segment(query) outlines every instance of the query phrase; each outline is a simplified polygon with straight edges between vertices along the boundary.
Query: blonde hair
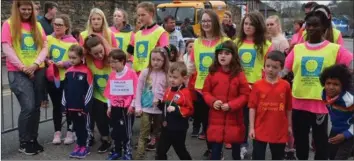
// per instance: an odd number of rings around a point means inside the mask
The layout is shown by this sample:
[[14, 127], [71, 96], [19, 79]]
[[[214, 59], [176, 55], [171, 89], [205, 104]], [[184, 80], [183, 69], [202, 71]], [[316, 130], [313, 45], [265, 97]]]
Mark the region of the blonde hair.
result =
[[115, 12], [119, 11], [120, 12], [122, 13], [124, 18], [123, 25], [126, 26], [124, 25], [129, 24], [128, 21], [128, 15], [126, 11], [122, 9], [116, 8], [115, 9], [113, 13], [114, 16]]
[[273, 16], [269, 16], [267, 19], [267, 20], [270, 19], [274, 19], [276, 24], [278, 24], [278, 30], [281, 34], [282, 32], [282, 28], [279, 16], [275, 15], [271, 15]]
[[102, 29], [102, 34], [103, 32], [102, 36], [110, 43], [108, 44], [112, 44], [111, 36], [110, 34], [110, 30], [108, 26], [108, 23], [106, 17], [104, 13], [101, 9], [97, 8], [93, 8], [90, 12], [89, 18], [88, 18], [86, 30], [88, 31], [88, 35], [90, 35], [94, 32], [93, 31], [91, 23], [91, 17], [95, 14], [97, 14], [102, 17], [103, 21], [101, 29]]
[[31, 16], [29, 22], [31, 26], [31, 31], [30, 31], [33, 37], [35, 43], [40, 50], [43, 46], [44, 41], [42, 38], [42, 33], [41, 29], [37, 26], [37, 20], [35, 14], [33, 1], [17, 1], [17, 0], [13, 2], [11, 11], [11, 15], [9, 19], [10, 21], [10, 28], [13, 29], [13, 30], [11, 33], [12, 38], [14, 42], [20, 42], [22, 41], [21, 38], [22, 33], [16, 30], [17, 31], [13, 31], [16, 29], [21, 29], [21, 16], [19, 11], [19, 7], [22, 5], [29, 5], [32, 7], [32, 11]]
[[153, 17], [156, 15], [155, 4], [151, 2], [144, 1], [144, 2], [139, 3], [137, 6], [137, 8], [142, 8], [149, 12], [153, 14]]

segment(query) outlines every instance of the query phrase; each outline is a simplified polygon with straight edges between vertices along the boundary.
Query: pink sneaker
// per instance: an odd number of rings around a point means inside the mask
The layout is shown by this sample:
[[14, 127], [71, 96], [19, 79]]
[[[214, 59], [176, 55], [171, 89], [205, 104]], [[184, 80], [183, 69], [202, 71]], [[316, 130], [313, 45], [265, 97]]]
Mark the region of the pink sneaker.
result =
[[75, 139], [74, 138], [74, 133], [70, 131], [68, 131], [64, 140], [64, 144], [67, 145], [74, 143]]
[[61, 143], [61, 131], [57, 131], [54, 133], [54, 137], [52, 143], [56, 145], [62, 144]]

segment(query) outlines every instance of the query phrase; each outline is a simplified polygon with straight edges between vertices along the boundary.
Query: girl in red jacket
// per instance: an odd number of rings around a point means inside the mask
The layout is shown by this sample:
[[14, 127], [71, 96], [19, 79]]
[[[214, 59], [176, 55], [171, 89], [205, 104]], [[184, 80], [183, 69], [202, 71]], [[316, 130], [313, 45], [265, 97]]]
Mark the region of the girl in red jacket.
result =
[[211, 160], [220, 160], [221, 158], [223, 143], [232, 143], [232, 156], [234, 160], [240, 160], [240, 145], [243, 141], [245, 136], [245, 128], [243, 118], [243, 108], [247, 103], [250, 91], [250, 89], [241, 65], [236, 46], [232, 41], [226, 41], [215, 48], [215, 60], [209, 69], [209, 74], [206, 79], [203, 89], [203, 95], [206, 102], [210, 108], [209, 115], [209, 125], [207, 131], [207, 139], [212, 145], [212, 155]]

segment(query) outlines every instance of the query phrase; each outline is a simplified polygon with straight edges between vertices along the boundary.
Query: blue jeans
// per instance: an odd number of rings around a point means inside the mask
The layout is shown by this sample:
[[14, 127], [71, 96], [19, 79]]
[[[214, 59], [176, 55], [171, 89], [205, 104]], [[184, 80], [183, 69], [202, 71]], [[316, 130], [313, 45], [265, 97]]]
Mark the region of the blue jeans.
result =
[[[219, 160], [221, 159], [221, 155], [223, 147], [224, 144], [222, 143], [212, 143], [212, 153], [211, 160]], [[240, 155], [240, 144], [236, 143], [232, 143], [232, 154], [233, 160], [241, 160]]]
[[44, 69], [38, 69], [34, 74], [34, 78], [30, 79], [25, 73], [21, 72], [8, 72], [9, 84], [11, 90], [15, 95], [20, 105], [21, 109], [18, 119], [18, 124], [19, 138], [20, 142], [26, 142], [36, 140], [38, 136], [38, 130], [40, 118], [40, 110], [41, 102], [44, 97], [45, 77], [45, 73]]

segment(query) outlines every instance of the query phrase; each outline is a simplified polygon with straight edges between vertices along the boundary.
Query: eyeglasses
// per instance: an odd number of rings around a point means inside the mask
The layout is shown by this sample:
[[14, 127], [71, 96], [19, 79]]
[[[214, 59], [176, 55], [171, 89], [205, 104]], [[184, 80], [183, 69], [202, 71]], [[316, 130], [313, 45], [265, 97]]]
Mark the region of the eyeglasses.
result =
[[63, 24], [54, 23], [53, 22], [54, 26], [58, 27], [62, 27], [66, 25]]
[[210, 20], [201, 20], [201, 23], [211, 23], [213, 21], [209, 19]]

